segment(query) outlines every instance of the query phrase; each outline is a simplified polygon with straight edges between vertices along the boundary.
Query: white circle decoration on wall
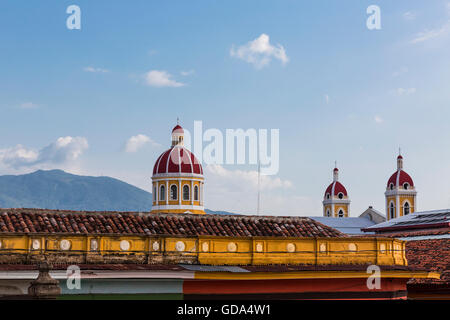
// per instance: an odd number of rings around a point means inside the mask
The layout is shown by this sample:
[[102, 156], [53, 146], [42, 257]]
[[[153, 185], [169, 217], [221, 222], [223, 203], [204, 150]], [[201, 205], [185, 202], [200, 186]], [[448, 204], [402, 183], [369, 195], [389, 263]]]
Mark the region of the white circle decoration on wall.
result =
[[319, 251], [321, 252], [325, 252], [327, 251], [327, 247], [325, 243], [321, 243], [323, 244], [320, 244]]
[[160, 242], [157, 241], [153, 242], [152, 247], [154, 251], [158, 251], [159, 249], [159, 243]]
[[236, 243], [232, 242], [228, 243], [228, 244], [227, 248], [229, 252], [235, 252], [237, 251], [237, 247]]
[[120, 243], [120, 249], [123, 251], [128, 251], [130, 248], [130, 242], [126, 240], [122, 240]]
[[38, 250], [40, 247], [40, 241], [38, 239], [34, 239], [32, 242], [32, 249], [34, 250]]
[[91, 240], [90, 244], [91, 243], [90, 247], [91, 251], [97, 251], [98, 249], [98, 241], [95, 239], [91, 239]]
[[357, 248], [356, 244], [352, 243], [350, 243], [349, 246], [349, 251], [354, 252], [358, 251], [357, 250]]
[[209, 244], [206, 242], [205, 241], [202, 245], [202, 251], [204, 252], [208, 252], [209, 250]]
[[263, 247], [262, 243], [257, 243], [256, 246], [256, 251], [258, 252], [262, 252], [263, 251]]
[[185, 249], [185, 243], [183, 241], [180, 241], [176, 242], [176, 243], [175, 247], [177, 251], [184, 251]]
[[60, 241], [60, 249], [65, 251], [70, 249], [71, 247], [71, 242], [68, 240], [65, 239]]
[[291, 253], [296, 251], [296, 249], [295, 244], [291, 243], [288, 243], [287, 246], [287, 251]]

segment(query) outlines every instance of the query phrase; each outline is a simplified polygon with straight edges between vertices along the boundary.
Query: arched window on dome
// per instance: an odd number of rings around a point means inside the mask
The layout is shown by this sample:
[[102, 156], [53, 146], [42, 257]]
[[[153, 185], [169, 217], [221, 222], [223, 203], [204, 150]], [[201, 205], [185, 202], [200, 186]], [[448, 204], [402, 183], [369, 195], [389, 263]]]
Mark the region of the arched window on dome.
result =
[[188, 185], [184, 185], [183, 188], [183, 199], [184, 201], [188, 201], [190, 198], [189, 186]]
[[393, 190], [394, 188], [394, 184], [392, 183], [391, 182], [389, 186], [390, 190]]
[[172, 185], [170, 188], [170, 200], [177, 200], [178, 198], [178, 189], [176, 185]]
[[408, 215], [410, 212], [410, 206], [408, 202], [405, 202], [404, 204], [403, 211], [404, 215]]
[[197, 201], [199, 200], [198, 193], [198, 187], [196, 184], [194, 187], [194, 200]]
[[338, 215], [338, 217], [344, 217], [344, 213], [343, 210], [339, 210]]
[[390, 219], [394, 219], [395, 217], [395, 211], [394, 204], [395, 203], [391, 202], [389, 208], [389, 213]]
[[406, 191], [409, 187], [409, 184], [408, 183], [404, 183], [403, 186], [403, 187]]
[[344, 195], [341, 191], [338, 195], [339, 200], [340, 199], [343, 199]]
[[330, 194], [328, 192], [326, 195], [326, 199], [330, 199]]
[[162, 185], [160, 187], [160, 192], [159, 197], [160, 201], [165, 201], [165, 193], [166, 195], [165, 187], [166, 186]]

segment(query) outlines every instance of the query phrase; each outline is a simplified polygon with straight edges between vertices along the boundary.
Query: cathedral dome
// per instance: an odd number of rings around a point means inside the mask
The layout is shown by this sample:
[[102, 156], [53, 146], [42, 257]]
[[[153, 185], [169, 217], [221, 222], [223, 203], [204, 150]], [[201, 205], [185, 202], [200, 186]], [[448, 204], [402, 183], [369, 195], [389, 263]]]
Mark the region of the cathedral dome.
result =
[[406, 186], [409, 187], [414, 187], [414, 183], [410, 175], [403, 170], [403, 158], [400, 154], [397, 158], [397, 171], [392, 174], [389, 179], [387, 183], [387, 189], [402, 187]]
[[160, 155], [155, 162], [153, 169], [152, 181], [153, 199], [151, 213], [182, 213], [205, 214], [204, 207], [204, 179], [202, 166], [194, 154], [184, 147], [184, 130], [178, 123], [173, 129], [171, 135], [172, 146]]
[[348, 196], [346, 188], [338, 181], [334, 181], [328, 186], [325, 192], [325, 196], [326, 198], [327, 194], [334, 196], [338, 196], [340, 192], [341, 193], [345, 196]]
[[184, 133], [184, 129], [179, 125], [178, 124], [173, 128], [172, 133], [173, 133], [177, 132], [182, 134]]
[[184, 173], [187, 174], [196, 174], [203, 175], [203, 170], [201, 165], [193, 153], [192, 153], [187, 149], [182, 146], [173, 146], [168, 150], [162, 153], [158, 158], [155, 163], [153, 170], [153, 175], [173, 173], [174, 174]]
[[413, 187], [414, 185], [413, 181], [409, 174], [407, 173], [403, 170], [397, 170], [396, 172], [392, 174], [387, 183], [387, 185], [388, 189], [392, 184], [393, 187], [397, 187], [402, 186], [407, 182], [409, 186]]
[[327, 188], [325, 192], [324, 199], [328, 199], [331, 197], [339, 197], [341, 194], [341, 197], [346, 197], [348, 196], [347, 191], [343, 184], [338, 181], [339, 175], [339, 169], [335, 167], [333, 170], [333, 181]]

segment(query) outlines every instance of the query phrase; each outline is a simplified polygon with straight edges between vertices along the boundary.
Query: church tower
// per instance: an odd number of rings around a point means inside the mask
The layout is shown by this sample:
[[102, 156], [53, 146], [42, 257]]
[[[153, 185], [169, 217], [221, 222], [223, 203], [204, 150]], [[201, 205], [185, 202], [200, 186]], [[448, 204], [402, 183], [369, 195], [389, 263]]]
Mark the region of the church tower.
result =
[[326, 217], [349, 217], [350, 201], [347, 192], [346, 188], [339, 182], [339, 171], [336, 166], [333, 171], [333, 181], [328, 187], [325, 192], [323, 203], [323, 215]]
[[402, 216], [407, 215], [416, 211], [416, 195], [417, 193], [412, 179], [408, 173], [403, 170], [403, 158], [400, 153], [397, 158], [397, 171], [391, 175], [388, 181], [385, 194], [386, 202], [386, 212], [387, 220], [393, 219]]
[[193, 153], [184, 147], [184, 129], [178, 124], [172, 129], [172, 141], [171, 148], [161, 154], [156, 161], [153, 170], [152, 180], [153, 198], [152, 213], [184, 213], [205, 214], [204, 207], [204, 183], [203, 170], [201, 165]]

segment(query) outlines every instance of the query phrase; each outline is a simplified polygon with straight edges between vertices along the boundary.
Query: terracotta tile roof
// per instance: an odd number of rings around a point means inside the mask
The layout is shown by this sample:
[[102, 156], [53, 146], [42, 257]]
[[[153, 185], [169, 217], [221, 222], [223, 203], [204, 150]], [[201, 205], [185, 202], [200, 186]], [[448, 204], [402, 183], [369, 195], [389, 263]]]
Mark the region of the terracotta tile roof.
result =
[[411, 237], [423, 236], [438, 235], [450, 234], [450, 228], [435, 228], [437, 229], [416, 230], [404, 231], [400, 231], [388, 233], [384, 233], [380, 234], [381, 236], [386, 237], [404, 238]]
[[288, 237], [345, 237], [346, 235], [333, 228], [326, 226], [307, 217], [292, 217], [219, 215], [167, 214], [159, 214], [124, 212], [90, 212], [36, 209], [0, 209], [0, 233], [59, 233], [80, 234], [167, 235], [190, 236], [204, 235], [217, 236], [240, 236], [244, 237], [259, 236]]
[[426, 271], [442, 272], [441, 280], [425, 279], [415, 280], [411, 280], [410, 283], [426, 283], [445, 284], [450, 285], [450, 239], [434, 239], [432, 240], [426, 240], [408, 241], [406, 244], [406, 255], [408, 262], [408, 266], [425, 269]]

